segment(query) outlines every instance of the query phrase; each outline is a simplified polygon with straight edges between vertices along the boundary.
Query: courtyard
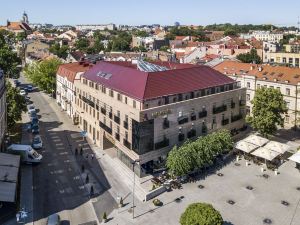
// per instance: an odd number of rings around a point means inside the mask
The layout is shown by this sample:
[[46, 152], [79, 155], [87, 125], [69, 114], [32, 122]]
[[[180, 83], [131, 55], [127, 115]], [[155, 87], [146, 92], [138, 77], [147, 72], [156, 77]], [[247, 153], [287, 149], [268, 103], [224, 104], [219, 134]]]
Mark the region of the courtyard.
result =
[[252, 163], [246, 167], [246, 160], [242, 159], [237, 162], [233, 160], [226, 165], [214, 168], [202, 174], [196, 182], [183, 184], [182, 189], [176, 189], [170, 192], [166, 192], [158, 197], [163, 203], [162, 207], [155, 207], [151, 200], [145, 203], [137, 202], [135, 209], [135, 219], [132, 219], [131, 204], [131, 199], [125, 199], [123, 203], [129, 203], [125, 207], [114, 210], [108, 217], [112, 219], [107, 224], [166, 224], [170, 225], [179, 224], [180, 215], [190, 203], [197, 202], [204, 202], [212, 204], [222, 214], [225, 224], [244, 225], [257, 225], [264, 224], [287, 225], [294, 225], [299, 224], [300, 218], [300, 210], [299, 206], [300, 198], [300, 173], [295, 167], [295, 162], [287, 161], [278, 168], [279, 175], [275, 175], [274, 171], [268, 170], [261, 173], [261, 167]]

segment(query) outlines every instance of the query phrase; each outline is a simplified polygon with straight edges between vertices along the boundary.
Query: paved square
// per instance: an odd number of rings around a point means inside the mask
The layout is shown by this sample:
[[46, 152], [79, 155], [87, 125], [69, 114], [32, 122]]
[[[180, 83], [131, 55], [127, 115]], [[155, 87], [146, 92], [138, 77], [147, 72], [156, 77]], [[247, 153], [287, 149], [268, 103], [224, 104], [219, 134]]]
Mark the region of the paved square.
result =
[[[295, 167], [295, 163], [287, 161], [279, 169], [280, 175], [275, 175], [273, 171], [265, 171], [264, 174], [270, 175], [266, 179], [260, 169], [261, 167], [253, 164], [246, 166], [244, 160], [239, 160], [239, 166], [235, 165], [235, 161], [217, 171], [213, 174], [207, 176], [194, 183], [188, 183], [183, 185], [183, 189], [179, 190], [174, 190], [157, 197], [165, 203], [162, 207], [158, 208], [153, 205], [151, 201], [144, 203], [138, 203], [135, 212], [136, 219], [132, 220], [132, 215], [128, 211], [132, 202], [125, 207], [114, 211], [109, 217], [114, 217], [108, 224], [166, 224], [170, 225], [179, 224], [179, 219], [181, 214], [190, 203], [195, 202], [204, 202], [211, 203], [216, 209], [220, 211], [226, 224], [243, 225], [255, 225], [266, 224], [263, 219], [269, 219], [273, 225], [295, 225], [300, 224], [300, 209], [299, 205], [300, 197], [300, 191], [296, 189], [300, 186], [300, 173]], [[182, 196], [182, 200], [175, 201], [175, 199]], [[225, 174], [222, 176], [217, 176], [219, 172]], [[198, 187], [200, 185], [204, 186], [202, 189]], [[227, 202], [232, 199], [232, 202]]]

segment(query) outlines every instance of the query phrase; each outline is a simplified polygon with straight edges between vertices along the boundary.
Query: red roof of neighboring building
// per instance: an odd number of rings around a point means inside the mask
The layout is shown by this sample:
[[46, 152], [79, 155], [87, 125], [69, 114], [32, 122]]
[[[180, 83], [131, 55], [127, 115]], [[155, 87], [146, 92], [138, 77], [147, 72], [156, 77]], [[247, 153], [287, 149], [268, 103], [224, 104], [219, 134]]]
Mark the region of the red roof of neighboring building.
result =
[[[176, 69], [171, 69], [166, 71], [154, 72], [144, 72], [137, 69], [119, 65], [115, 63], [105, 62], [100, 62], [83, 74], [82, 77], [100, 84], [138, 100], [145, 100], [154, 98], [182, 93], [185, 93], [210, 87], [219, 86], [236, 82], [230, 78], [211, 68], [206, 66], [193, 66], [188, 68]], [[101, 73], [111, 74], [108, 79], [101, 77]]]
[[74, 83], [75, 78], [77, 73], [82, 72], [83, 72], [87, 71], [90, 67], [88, 63], [80, 64], [82, 63], [77, 62], [76, 63], [72, 63], [64, 64], [60, 65], [58, 69], [57, 74], [63, 77], [66, 77], [68, 81]]

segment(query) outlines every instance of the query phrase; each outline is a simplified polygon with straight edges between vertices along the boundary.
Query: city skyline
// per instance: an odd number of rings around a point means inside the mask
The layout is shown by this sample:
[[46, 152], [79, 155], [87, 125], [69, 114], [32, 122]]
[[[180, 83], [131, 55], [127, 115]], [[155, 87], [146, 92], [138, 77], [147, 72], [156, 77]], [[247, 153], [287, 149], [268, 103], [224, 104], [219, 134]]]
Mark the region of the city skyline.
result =
[[[271, 5], [272, 1], [261, 1], [255, 0], [249, 5], [242, 4], [236, 0], [232, 0], [228, 2], [221, 2], [217, 4], [210, 2], [197, 2], [193, 0], [188, 0], [183, 3], [177, 0], [170, 1], [168, 0], [163, 2], [156, 0], [149, 2], [142, 0], [138, 4], [133, 0], [123, 1], [115, 0], [106, 2], [91, 0], [87, 2], [73, 1], [60, 1], [56, 0], [38, 6], [35, 1], [25, 2], [18, 0], [11, 0], [2, 7], [0, 15], [0, 24], [4, 25], [7, 20], [14, 21], [20, 20], [24, 10], [29, 16], [30, 23], [49, 23], [57, 25], [68, 24], [68, 25], [85, 24], [104, 24], [109, 23], [135, 25], [150, 24], [173, 25], [177, 20], [181, 24], [207, 25], [217, 23], [258, 24], [271, 24], [279, 26], [297, 26], [298, 18], [299, 14], [296, 9], [300, 7], [300, 3], [292, 0], [287, 0], [285, 5], [294, 5], [286, 10], [281, 9], [284, 6]], [[268, 11], [272, 11], [272, 13], [265, 14]], [[186, 6], [184, 11], [182, 5]], [[255, 10], [255, 15], [252, 14]]]

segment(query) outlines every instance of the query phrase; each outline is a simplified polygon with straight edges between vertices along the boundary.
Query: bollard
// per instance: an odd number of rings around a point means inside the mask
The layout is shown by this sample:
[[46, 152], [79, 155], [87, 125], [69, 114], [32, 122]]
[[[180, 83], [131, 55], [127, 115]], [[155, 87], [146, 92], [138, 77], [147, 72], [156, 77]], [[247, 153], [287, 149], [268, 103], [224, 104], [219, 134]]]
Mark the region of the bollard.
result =
[[82, 157], [83, 153], [83, 148], [81, 146], [80, 150], [80, 154]]
[[87, 173], [86, 178], [86, 180], [85, 181], [87, 185], [89, 182], [89, 177]]
[[78, 150], [79, 149], [75, 148], [75, 155], [78, 155]]
[[90, 194], [91, 196], [94, 195], [94, 190], [93, 185], [91, 185], [90, 190]]
[[81, 168], [82, 173], [83, 173], [85, 169], [84, 165], [82, 165]]

